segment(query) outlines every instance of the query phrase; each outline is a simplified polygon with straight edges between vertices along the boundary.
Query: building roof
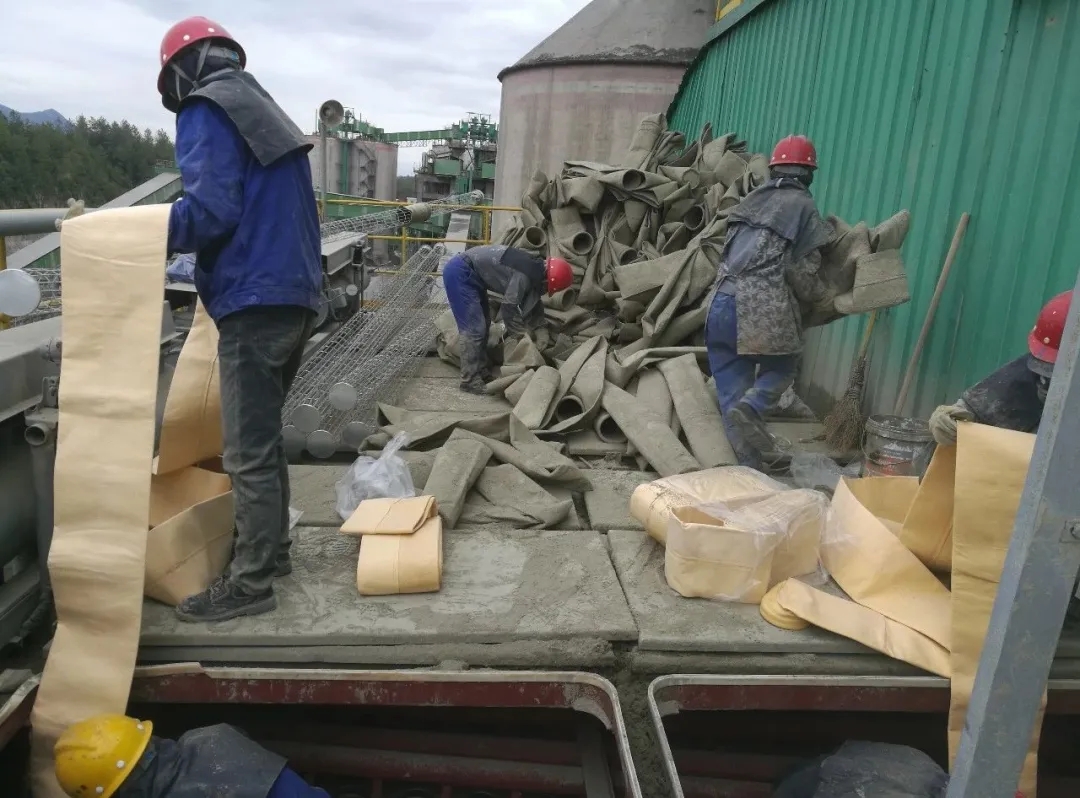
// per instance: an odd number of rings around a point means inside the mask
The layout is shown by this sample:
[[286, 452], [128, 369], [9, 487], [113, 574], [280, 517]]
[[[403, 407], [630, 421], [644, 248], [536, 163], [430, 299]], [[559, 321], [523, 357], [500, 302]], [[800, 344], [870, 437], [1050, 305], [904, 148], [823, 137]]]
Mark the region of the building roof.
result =
[[570, 20], [515, 63], [499, 72], [499, 80], [511, 72], [530, 67], [565, 63], [642, 63], [688, 65], [706, 39], [709, 28], [714, 19], [715, 0], [594, 0]]

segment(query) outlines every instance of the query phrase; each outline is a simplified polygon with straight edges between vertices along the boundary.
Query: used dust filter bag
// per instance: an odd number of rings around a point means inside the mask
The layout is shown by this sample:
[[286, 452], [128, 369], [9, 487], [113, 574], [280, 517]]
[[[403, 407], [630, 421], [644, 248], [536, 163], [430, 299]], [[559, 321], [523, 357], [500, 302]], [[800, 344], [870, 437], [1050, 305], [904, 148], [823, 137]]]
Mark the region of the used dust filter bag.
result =
[[730, 507], [737, 507], [750, 502], [757, 501], [771, 494], [787, 490], [786, 486], [754, 469], [739, 466], [708, 469], [664, 478], [640, 485], [631, 494], [630, 513], [658, 543], [666, 545], [668, 524], [672, 511], [677, 507], [721, 502]]
[[55, 524], [49, 563], [58, 621], [32, 713], [31, 778], [34, 798], [65, 798], [54, 774], [53, 745], [66, 726], [99, 713], [125, 713], [136, 659], [140, 629], [150, 502], [168, 204], [99, 211], [66, 221], [61, 232], [64, 346], [59, 401], [59, 435], [54, 472]]

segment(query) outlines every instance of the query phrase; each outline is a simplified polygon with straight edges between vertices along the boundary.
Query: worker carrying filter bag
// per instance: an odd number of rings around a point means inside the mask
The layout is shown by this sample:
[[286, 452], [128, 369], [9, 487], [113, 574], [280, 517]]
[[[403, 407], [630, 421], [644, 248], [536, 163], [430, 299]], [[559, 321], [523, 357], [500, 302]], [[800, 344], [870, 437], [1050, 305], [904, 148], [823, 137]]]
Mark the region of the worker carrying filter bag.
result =
[[62, 733], [54, 747], [56, 776], [61, 787], [70, 798], [238, 798], [330, 798], [325, 791], [310, 786], [296, 773], [287, 767], [285, 759], [265, 749], [231, 726], [222, 724], [189, 731], [175, 741], [152, 736], [152, 723], [121, 715], [99, 715], [71, 726]]
[[724, 252], [706, 323], [706, 345], [727, 434], [740, 464], [761, 469], [763, 456], [775, 449], [762, 419], [795, 380], [805, 340], [799, 302], [816, 303], [825, 298], [827, 288], [818, 275], [821, 259], [819, 249], [833, 238], [833, 228], [820, 217], [809, 190], [818, 163], [814, 144], [804, 136], [789, 136], [777, 144], [770, 161], [770, 180], [753, 191], [731, 211]]
[[501, 314], [509, 338], [530, 334], [542, 344], [547, 332], [542, 298], [545, 290], [549, 296], [572, 286], [573, 276], [570, 264], [561, 258], [544, 258], [523, 249], [501, 245], [486, 245], [472, 248], [451, 258], [443, 267], [444, 285], [459, 334], [459, 350], [462, 390], [476, 394], [485, 393], [485, 383], [491, 380], [491, 366], [486, 352], [490, 322], [488, 290], [502, 296]]
[[937, 407], [930, 419], [929, 428], [938, 445], [955, 445], [957, 440], [957, 422], [962, 420], [1027, 433], [1035, 433], [1039, 429], [1047, 393], [1071, 304], [1072, 290], [1053, 297], [1042, 309], [1028, 338], [1028, 354], [1009, 362], [975, 385], [967, 389], [956, 403]]
[[198, 257], [194, 275], [198, 295], [217, 328], [223, 427], [224, 467], [232, 479], [237, 535], [234, 558], [226, 575], [176, 607], [181, 620], [216, 621], [268, 611], [276, 607], [272, 578], [289, 572], [288, 470], [280, 428], [284, 399], [295, 376], [320, 303], [323, 280], [319, 223], [307, 153], [311, 148], [304, 135], [245, 68], [245, 51], [218, 22], [193, 16], [167, 30], [160, 46], [158, 88], [164, 107], [176, 113], [176, 156], [185, 195], [173, 204], [169, 219], [168, 252], [192, 252]]

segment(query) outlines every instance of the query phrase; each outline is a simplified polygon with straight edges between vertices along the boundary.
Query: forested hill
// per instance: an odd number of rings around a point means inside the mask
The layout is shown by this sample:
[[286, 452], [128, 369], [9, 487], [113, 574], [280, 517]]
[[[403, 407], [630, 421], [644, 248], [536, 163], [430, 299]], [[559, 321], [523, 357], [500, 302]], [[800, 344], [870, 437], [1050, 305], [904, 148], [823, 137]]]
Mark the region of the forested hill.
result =
[[88, 207], [98, 206], [133, 188], [153, 176], [156, 161], [172, 161], [174, 155], [172, 143], [165, 131], [140, 130], [130, 123], [80, 117], [67, 129], [0, 116], [0, 208], [37, 207], [62, 207], [69, 197], [85, 200]]

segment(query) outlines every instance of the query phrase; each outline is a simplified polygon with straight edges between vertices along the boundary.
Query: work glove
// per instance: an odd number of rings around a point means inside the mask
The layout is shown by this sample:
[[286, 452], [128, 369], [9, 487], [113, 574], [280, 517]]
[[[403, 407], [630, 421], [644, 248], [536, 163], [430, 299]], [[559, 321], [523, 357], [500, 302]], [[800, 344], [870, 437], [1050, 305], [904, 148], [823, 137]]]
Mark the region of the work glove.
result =
[[533, 339], [539, 351], [543, 351], [550, 347], [552, 341], [550, 332], [545, 326], [533, 331]]
[[929, 419], [929, 429], [935, 441], [940, 445], [951, 446], [956, 445], [957, 439], [957, 421], [974, 421], [974, 415], [968, 407], [961, 400], [952, 405], [944, 405], [937, 407]]

